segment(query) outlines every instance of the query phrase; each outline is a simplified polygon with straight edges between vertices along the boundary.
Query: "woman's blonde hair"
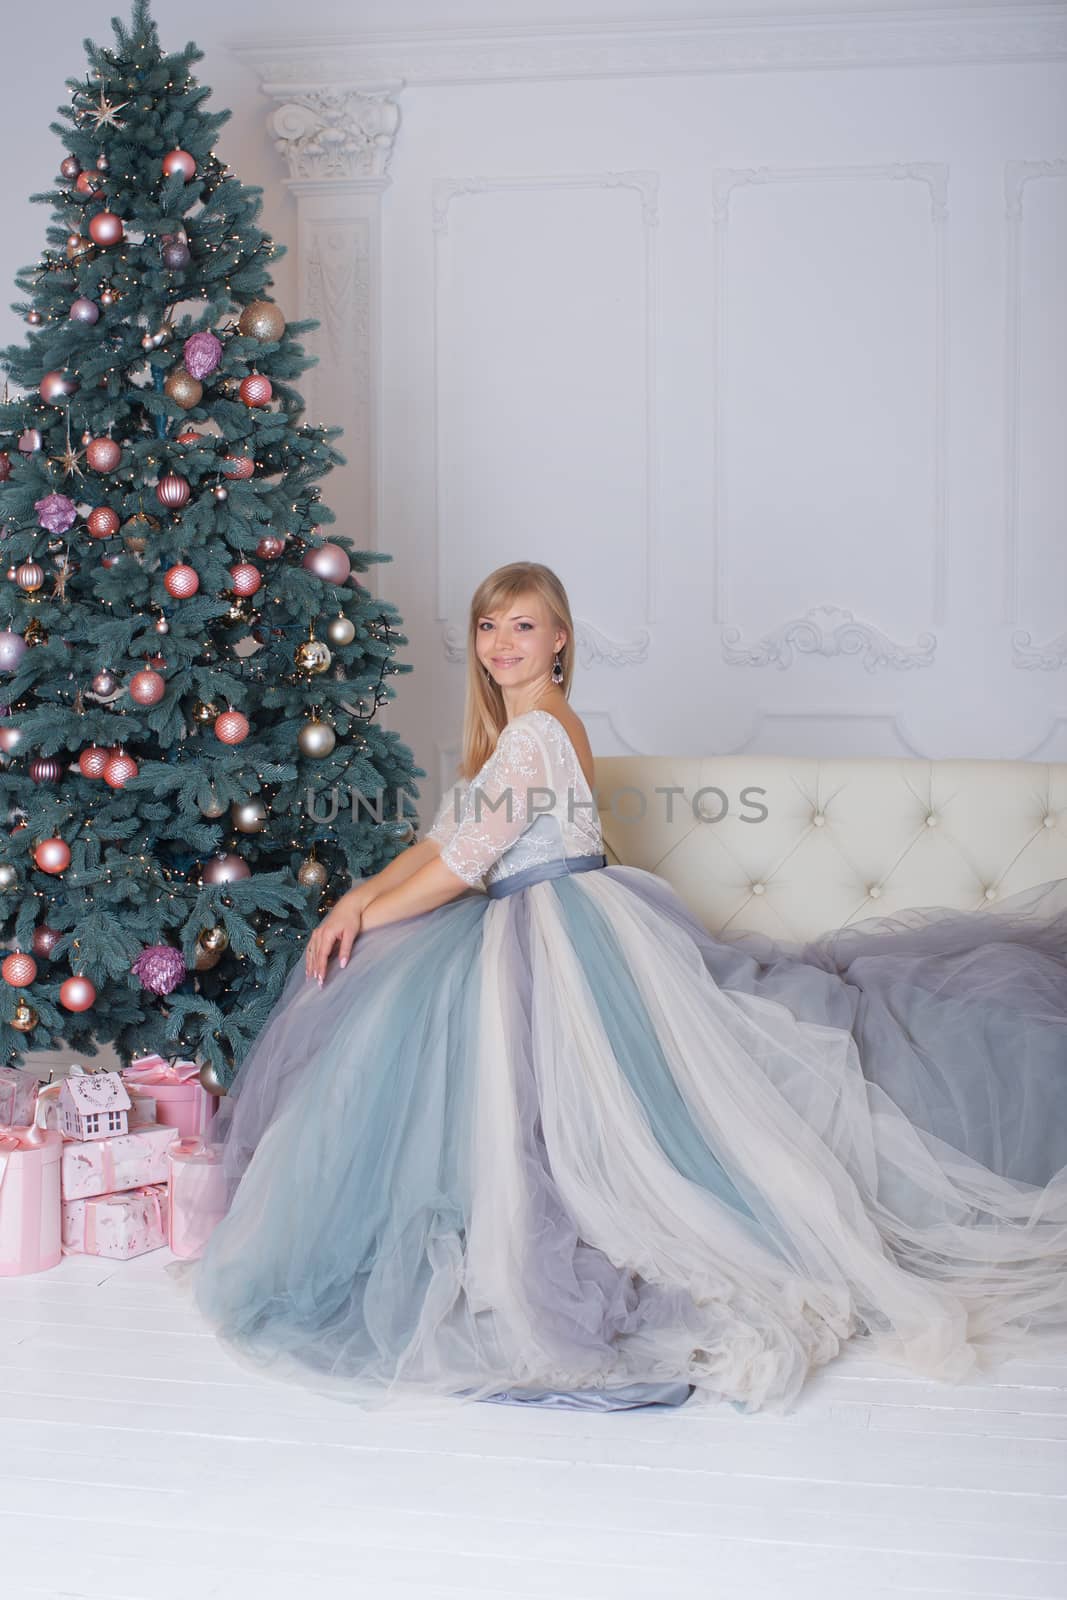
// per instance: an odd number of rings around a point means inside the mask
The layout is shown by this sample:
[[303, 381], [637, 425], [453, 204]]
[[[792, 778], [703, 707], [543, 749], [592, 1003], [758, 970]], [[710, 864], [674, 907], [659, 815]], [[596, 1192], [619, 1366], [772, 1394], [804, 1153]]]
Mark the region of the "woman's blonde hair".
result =
[[490, 681], [478, 657], [476, 647], [478, 620], [510, 605], [521, 594], [534, 592], [543, 600], [553, 629], [566, 631], [566, 640], [559, 653], [563, 676], [559, 689], [569, 698], [574, 662], [574, 627], [567, 593], [555, 572], [538, 562], [518, 561], [499, 567], [482, 580], [472, 596], [468, 627], [467, 654], [468, 669], [460, 775], [467, 780], [473, 778], [490, 755], [507, 720], [502, 693], [498, 685]]

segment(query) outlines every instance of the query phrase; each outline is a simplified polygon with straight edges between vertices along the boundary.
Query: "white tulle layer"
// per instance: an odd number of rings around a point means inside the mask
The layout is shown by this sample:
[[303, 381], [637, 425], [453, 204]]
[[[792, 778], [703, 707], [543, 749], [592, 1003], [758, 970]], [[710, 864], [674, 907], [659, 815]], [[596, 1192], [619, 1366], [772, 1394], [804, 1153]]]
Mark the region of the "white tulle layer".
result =
[[912, 1121], [866, 1071], [852, 1030], [801, 1017], [767, 994], [720, 986], [709, 967], [708, 939], [661, 880], [632, 868], [608, 868], [533, 884], [496, 901], [467, 895], [432, 914], [361, 936], [347, 970], [333, 968], [322, 992], [295, 972], [212, 1129], [229, 1161], [231, 1202], [201, 1261], [173, 1267], [238, 1358], [365, 1406], [451, 1404], [527, 1387], [569, 1392], [681, 1379], [695, 1386], [694, 1402], [732, 1402], [743, 1410], [791, 1408], [807, 1375], [855, 1336], [871, 1354], [925, 1376], [953, 1381], [1011, 1355], [1067, 1346], [1067, 1165], [1038, 1185], [999, 1174]]

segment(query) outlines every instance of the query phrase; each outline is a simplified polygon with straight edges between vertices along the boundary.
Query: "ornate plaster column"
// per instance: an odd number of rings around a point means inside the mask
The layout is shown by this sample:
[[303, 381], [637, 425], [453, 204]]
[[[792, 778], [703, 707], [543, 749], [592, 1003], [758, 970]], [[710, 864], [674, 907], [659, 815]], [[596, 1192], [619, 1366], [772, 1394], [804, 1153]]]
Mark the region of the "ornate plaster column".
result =
[[[305, 341], [320, 361], [300, 379], [310, 421], [344, 429], [336, 445], [348, 463], [332, 476], [329, 498], [340, 528], [362, 549], [378, 547], [381, 283], [380, 211], [401, 112], [393, 97], [400, 85], [297, 87], [267, 83], [262, 87], [278, 103], [268, 117], [269, 131], [290, 172], [284, 186], [295, 196], [298, 216], [296, 255], [298, 294], [296, 317], [317, 319], [321, 325]], [[366, 579], [375, 588], [376, 570], [372, 567]]]

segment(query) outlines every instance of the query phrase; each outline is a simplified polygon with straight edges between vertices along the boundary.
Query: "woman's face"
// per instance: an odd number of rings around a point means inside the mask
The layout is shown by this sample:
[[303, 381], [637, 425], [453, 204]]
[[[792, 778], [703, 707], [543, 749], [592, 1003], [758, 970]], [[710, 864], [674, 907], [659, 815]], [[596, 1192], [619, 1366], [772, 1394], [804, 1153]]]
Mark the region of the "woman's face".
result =
[[476, 625], [477, 654], [481, 664], [504, 690], [518, 690], [550, 681], [555, 652], [565, 643], [566, 632], [553, 628], [544, 602], [536, 592], [521, 594], [509, 605], [479, 618]]

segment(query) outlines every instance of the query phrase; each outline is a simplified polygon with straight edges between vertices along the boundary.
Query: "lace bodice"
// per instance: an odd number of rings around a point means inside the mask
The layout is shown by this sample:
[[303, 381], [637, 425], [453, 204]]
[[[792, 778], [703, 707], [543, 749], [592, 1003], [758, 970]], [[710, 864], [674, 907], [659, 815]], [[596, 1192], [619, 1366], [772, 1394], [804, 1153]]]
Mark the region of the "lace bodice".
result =
[[469, 783], [461, 780], [446, 791], [427, 835], [442, 844], [441, 861], [467, 883], [492, 882], [533, 866], [568, 856], [603, 854], [604, 847], [598, 812], [573, 743], [560, 720], [547, 710], [533, 709], [511, 720], [501, 731], [494, 751]]

